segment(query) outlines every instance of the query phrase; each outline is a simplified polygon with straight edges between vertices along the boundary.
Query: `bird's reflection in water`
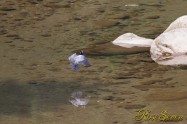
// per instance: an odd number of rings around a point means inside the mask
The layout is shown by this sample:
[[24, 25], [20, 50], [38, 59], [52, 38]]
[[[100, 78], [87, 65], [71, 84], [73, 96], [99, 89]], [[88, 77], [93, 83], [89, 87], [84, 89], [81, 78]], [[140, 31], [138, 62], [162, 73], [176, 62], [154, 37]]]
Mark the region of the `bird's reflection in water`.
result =
[[80, 91], [77, 92], [73, 92], [71, 95], [71, 96], [73, 99], [69, 101], [73, 104], [71, 105], [73, 105], [77, 107], [82, 106], [84, 109], [85, 107], [88, 103], [91, 96], [83, 96], [83, 93]]

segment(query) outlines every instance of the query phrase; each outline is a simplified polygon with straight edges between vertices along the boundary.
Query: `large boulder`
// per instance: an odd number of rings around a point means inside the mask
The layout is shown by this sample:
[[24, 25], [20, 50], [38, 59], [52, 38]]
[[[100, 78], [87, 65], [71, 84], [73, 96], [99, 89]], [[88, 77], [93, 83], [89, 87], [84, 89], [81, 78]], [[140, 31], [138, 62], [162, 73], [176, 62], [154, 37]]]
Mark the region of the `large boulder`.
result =
[[111, 42], [115, 45], [116, 45], [127, 48], [138, 47], [150, 47], [153, 41], [152, 39], [149, 39], [138, 36], [132, 33], [126, 33], [120, 36], [116, 39], [113, 41]]
[[170, 31], [174, 29], [181, 28], [187, 28], [187, 15], [183, 15], [185, 16], [182, 16], [178, 18], [173, 22], [169, 25], [169, 27], [163, 32], [167, 32]]
[[156, 62], [160, 64], [167, 65], [172, 65], [187, 64], [187, 28], [177, 28], [163, 33], [155, 39], [151, 46], [150, 53], [151, 51], [151, 58]]

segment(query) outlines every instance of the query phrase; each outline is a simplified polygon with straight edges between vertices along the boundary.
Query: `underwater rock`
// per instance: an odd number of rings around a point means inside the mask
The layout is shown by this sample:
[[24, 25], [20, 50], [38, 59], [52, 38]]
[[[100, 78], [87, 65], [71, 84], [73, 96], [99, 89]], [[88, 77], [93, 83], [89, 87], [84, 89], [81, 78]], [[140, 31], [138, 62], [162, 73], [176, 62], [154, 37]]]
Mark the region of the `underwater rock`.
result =
[[130, 17], [130, 15], [122, 14], [113, 14], [115, 15], [111, 15], [107, 16], [107, 18], [112, 19], [129, 19]]
[[152, 15], [154, 16], [149, 16], [145, 18], [147, 19], [159, 19], [161, 17], [157, 15]]
[[141, 109], [145, 107], [146, 107], [146, 105], [136, 104], [129, 104], [131, 105], [127, 105], [126, 104], [125, 109]]
[[136, 4], [127, 4], [124, 6], [129, 7], [138, 7], [140, 5]]
[[114, 45], [123, 46], [121, 47], [130, 48], [135, 46], [140, 47], [150, 47], [153, 41], [152, 39], [149, 39], [138, 36], [132, 33], [126, 33], [120, 36], [112, 42]]
[[95, 46], [88, 48], [83, 49], [86, 55], [97, 56], [105, 56], [120, 55], [135, 54], [145, 52], [149, 52], [150, 48], [148, 47], [135, 47], [137, 46], [130, 48], [126, 48], [112, 44], [113, 43], [106, 43], [104, 44], [100, 44], [102, 45]]
[[105, 20], [107, 21], [99, 21], [95, 22], [95, 26], [96, 25], [100, 27], [111, 27], [116, 25], [120, 23], [117, 21], [109, 21]]
[[17, 9], [15, 8], [11, 8], [13, 7], [4, 6], [6, 7], [1, 7], [0, 10], [3, 11], [13, 11]]
[[187, 28], [177, 28], [179, 29], [174, 29], [170, 31], [163, 33], [155, 39], [151, 46], [150, 53], [151, 51], [151, 58], [156, 62], [160, 64], [167, 65], [172, 65], [187, 64], [187, 40], [186, 42], [187, 36]]

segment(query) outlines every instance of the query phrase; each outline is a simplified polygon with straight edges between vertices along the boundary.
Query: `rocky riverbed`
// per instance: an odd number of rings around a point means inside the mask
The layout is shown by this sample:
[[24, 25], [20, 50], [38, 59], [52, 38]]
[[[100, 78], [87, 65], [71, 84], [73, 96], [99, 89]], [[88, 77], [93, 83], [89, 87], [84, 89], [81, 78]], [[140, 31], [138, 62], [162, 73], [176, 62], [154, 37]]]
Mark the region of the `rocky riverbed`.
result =
[[[151, 124], [174, 123], [187, 124], [187, 95], [186, 90], [187, 86], [186, 82], [187, 66], [162, 66], [157, 64], [151, 60], [150, 55], [147, 49], [141, 49], [142, 52], [135, 52], [138, 50], [133, 48], [133, 54], [127, 50], [116, 46], [111, 46], [110, 42], [120, 35], [128, 32], [132, 32], [140, 36], [148, 38], [155, 38], [167, 28], [170, 23], [180, 16], [185, 15], [187, 11], [187, 0], [178, 0], [176, 1], [170, 0], [103, 0], [9, 0], [0, 0], [0, 97], [0, 123], [3, 124], [97, 124]], [[151, 110], [152, 114], [159, 114], [164, 110], [168, 110], [168, 114], [177, 114], [184, 115], [184, 120], [177, 122], [161, 122], [157, 120], [153, 121], [136, 121], [135, 117], [138, 111], [143, 109], [146, 110]], [[84, 49], [92, 66], [88, 68], [81, 68], [81, 72], [75, 72], [71, 70], [67, 58], [76, 50]], [[85, 109], [75, 107], [69, 102], [71, 93], [76, 91], [81, 91], [91, 96], [90, 101]]]

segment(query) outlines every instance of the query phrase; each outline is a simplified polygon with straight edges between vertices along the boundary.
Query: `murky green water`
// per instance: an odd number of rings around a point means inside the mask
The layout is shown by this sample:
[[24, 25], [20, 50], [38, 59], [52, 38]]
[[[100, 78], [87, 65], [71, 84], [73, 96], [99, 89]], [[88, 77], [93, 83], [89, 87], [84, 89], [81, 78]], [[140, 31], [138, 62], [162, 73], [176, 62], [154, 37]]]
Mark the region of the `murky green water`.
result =
[[[186, 66], [178, 67], [162, 66], [155, 63], [151, 60], [148, 52], [129, 55], [114, 54], [116, 55], [89, 55], [87, 56], [92, 66], [88, 68], [82, 67], [80, 72], [75, 72], [71, 70], [67, 58], [74, 51], [85, 48], [93, 49], [113, 40], [120, 35], [129, 32], [148, 38], [154, 38], [164, 31], [169, 24], [177, 18], [186, 14], [187, 0], [181, 0], [176, 1], [168, 0], [127, 0], [123, 1], [117, 0], [102, 0], [98, 1], [94, 0], [82, 1], [83, 0], [71, 1], [64, 1], [47, 1], [32, 3], [23, 2], [6, 5], [16, 7], [16, 11], [3, 9], [0, 12], [2, 16], [1, 23], [2, 31], [0, 36], [1, 40], [1, 48], [0, 95], [0, 123], [3, 124], [140, 124], [153, 124], [164, 123], [157, 121], [146, 121], [138, 122], [134, 119], [138, 111], [144, 109], [150, 110], [157, 114], [166, 109], [171, 113], [184, 115], [184, 120], [176, 123], [184, 124], [187, 122], [186, 117], [187, 117], [186, 74]], [[69, 102], [71, 93], [77, 91], [83, 91], [86, 95], [90, 95], [91, 99], [86, 108], [76, 107]], [[19, 12], [19, 7], [25, 9], [23, 13], [29, 12], [29, 16], [22, 17]], [[4, 0], [1, 5], [1, 7], [5, 6]], [[20, 35], [15, 37], [12, 34]], [[163, 122], [166, 123], [174, 123], [176, 122]], [[129, 5], [135, 4], [134, 7]], [[14, 16], [18, 13], [19, 16]]]

